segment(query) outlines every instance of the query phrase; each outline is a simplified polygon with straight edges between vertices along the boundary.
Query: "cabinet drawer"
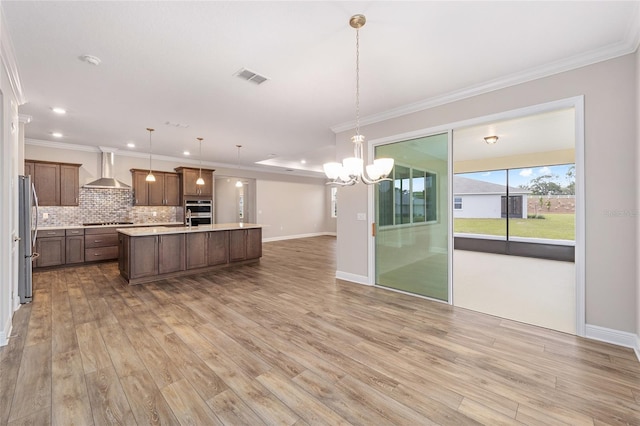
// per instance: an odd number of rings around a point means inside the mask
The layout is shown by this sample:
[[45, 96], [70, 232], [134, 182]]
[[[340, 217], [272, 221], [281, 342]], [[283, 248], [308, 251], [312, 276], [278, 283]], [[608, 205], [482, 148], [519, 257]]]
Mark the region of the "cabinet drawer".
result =
[[109, 226], [103, 226], [101, 227], [89, 228], [85, 228], [85, 235], [107, 234], [110, 234], [117, 235], [117, 227]]
[[37, 237], [38, 239], [42, 238], [53, 237], [64, 237], [65, 235], [65, 230], [63, 229], [56, 229], [54, 230], [39, 230], [38, 233]]
[[73, 236], [84, 235], [84, 229], [67, 229], [66, 232], [66, 236]]
[[118, 238], [117, 234], [113, 235], [113, 234], [99, 234], [95, 235], [85, 235], [85, 248], [103, 247], [114, 246], [118, 246]]
[[85, 261], [87, 262], [101, 260], [109, 260], [118, 258], [118, 246], [112, 246], [108, 247], [104, 247], [90, 248], [85, 249]]

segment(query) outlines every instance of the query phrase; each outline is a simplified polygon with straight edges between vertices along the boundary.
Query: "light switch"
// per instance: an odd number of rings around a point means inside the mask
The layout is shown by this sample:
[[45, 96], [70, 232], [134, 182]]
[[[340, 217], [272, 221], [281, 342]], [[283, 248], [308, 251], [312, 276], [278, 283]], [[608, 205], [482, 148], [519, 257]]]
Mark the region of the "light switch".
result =
[[357, 220], [362, 221], [366, 221], [366, 213], [357, 213]]
[[48, 219], [49, 217], [49, 213], [47, 212], [43, 212], [43, 219]]

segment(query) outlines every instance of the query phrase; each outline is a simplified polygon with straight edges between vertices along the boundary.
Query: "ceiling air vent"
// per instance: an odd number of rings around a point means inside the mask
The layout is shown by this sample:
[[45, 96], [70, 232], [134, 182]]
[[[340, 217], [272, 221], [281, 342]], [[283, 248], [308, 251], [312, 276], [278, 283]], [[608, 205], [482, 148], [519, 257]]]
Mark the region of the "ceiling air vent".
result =
[[264, 76], [258, 74], [245, 68], [241, 68], [235, 75], [240, 78], [254, 83], [259, 85], [268, 80], [268, 78]]

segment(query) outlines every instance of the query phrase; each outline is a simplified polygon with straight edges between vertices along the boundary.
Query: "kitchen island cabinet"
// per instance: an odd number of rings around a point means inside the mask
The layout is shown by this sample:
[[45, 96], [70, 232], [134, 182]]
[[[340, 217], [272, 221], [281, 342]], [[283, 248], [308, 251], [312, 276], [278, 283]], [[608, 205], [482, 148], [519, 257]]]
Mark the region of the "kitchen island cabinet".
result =
[[195, 227], [118, 228], [119, 252], [119, 267], [121, 276], [130, 284], [137, 284], [161, 279], [214, 270], [221, 267], [259, 261], [262, 254], [262, 225], [253, 224], [232, 223], [224, 224], [203, 225]]

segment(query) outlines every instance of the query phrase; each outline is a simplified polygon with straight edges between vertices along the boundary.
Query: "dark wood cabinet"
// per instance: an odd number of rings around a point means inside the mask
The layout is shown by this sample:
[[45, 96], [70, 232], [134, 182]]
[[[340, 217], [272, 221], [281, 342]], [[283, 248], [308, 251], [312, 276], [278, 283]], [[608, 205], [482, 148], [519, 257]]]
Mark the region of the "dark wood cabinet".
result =
[[158, 236], [158, 258], [159, 262], [158, 269], [158, 273], [161, 274], [181, 271], [185, 269], [185, 234], [169, 234]]
[[180, 179], [178, 173], [152, 171], [156, 181], [147, 183], [146, 178], [149, 172], [148, 170], [131, 169], [134, 195], [134, 204], [140, 206], [177, 206], [181, 205], [180, 198]]
[[149, 171], [131, 170], [132, 174], [134, 205], [143, 206], [148, 205], [148, 185], [146, 181], [146, 177]]
[[25, 160], [25, 174], [32, 176], [32, 180], [41, 206], [77, 206], [79, 203], [79, 172], [80, 164], [68, 163], [60, 163], [30, 160]]
[[60, 206], [60, 165], [52, 163], [44, 163], [36, 162], [34, 165], [34, 172], [33, 181], [40, 206]]
[[186, 234], [186, 269], [191, 269], [202, 268], [208, 266], [207, 259], [207, 251], [208, 233], [200, 232], [194, 233]]
[[60, 206], [79, 206], [79, 165], [60, 164]]
[[193, 168], [179, 167], [174, 170], [180, 175], [181, 182], [182, 198], [191, 196], [213, 198], [213, 172], [216, 170], [208, 169], [201, 169], [201, 175], [204, 181], [204, 185], [197, 185], [196, 182], [200, 176], [200, 168]]
[[240, 230], [233, 230], [229, 231], [229, 262], [240, 261], [246, 259], [246, 230], [242, 229]]
[[254, 259], [262, 257], [262, 228], [254, 228], [250, 229], [247, 229], [246, 250], [246, 259]]
[[65, 264], [71, 264], [84, 263], [85, 259], [85, 249], [84, 244], [85, 240], [84, 233], [84, 229], [66, 229], [65, 254]]
[[234, 226], [230, 229], [212, 230], [184, 228], [176, 232], [153, 230], [148, 235], [143, 231], [136, 229], [129, 231], [122, 229], [118, 236], [119, 248], [119, 268], [121, 275], [130, 284], [138, 284], [166, 278], [172, 278], [207, 271], [211, 271], [233, 265], [256, 262], [262, 254], [262, 249], [254, 245], [261, 245], [261, 229], [250, 227], [236, 230]]
[[65, 229], [60, 229], [58, 230], [48, 230], [39, 232], [36, 241], [36, 252], [40, 254], [35, 261], [35, 267], [45, 267], [63, 265], [65, 264], [66, 244]]
[[158, 274], [158, 236], [143, 236], [133, 238], [127, 237], [125, 244], [129, 243], [129, 248], [128, 252], [129, 258], [128, 263], [129, 279], [135, 279], [150, 276], [154, 276]]
[[25, 161], [24, 171], [24, 175], [27, 176], [31, 176], [33, 179], [34, 173], [34, 163], [31, 161]]
[[115, 227], [100, 227], [96, 228], [85, 228], [85, 261], [87, 262], [107, 260], [113, 260], [118, 258], [118, 235]]
[[228, 263], [229, 259], [229, 231], [207, 232], [207, 262], [209, 266], [224, 264]]

